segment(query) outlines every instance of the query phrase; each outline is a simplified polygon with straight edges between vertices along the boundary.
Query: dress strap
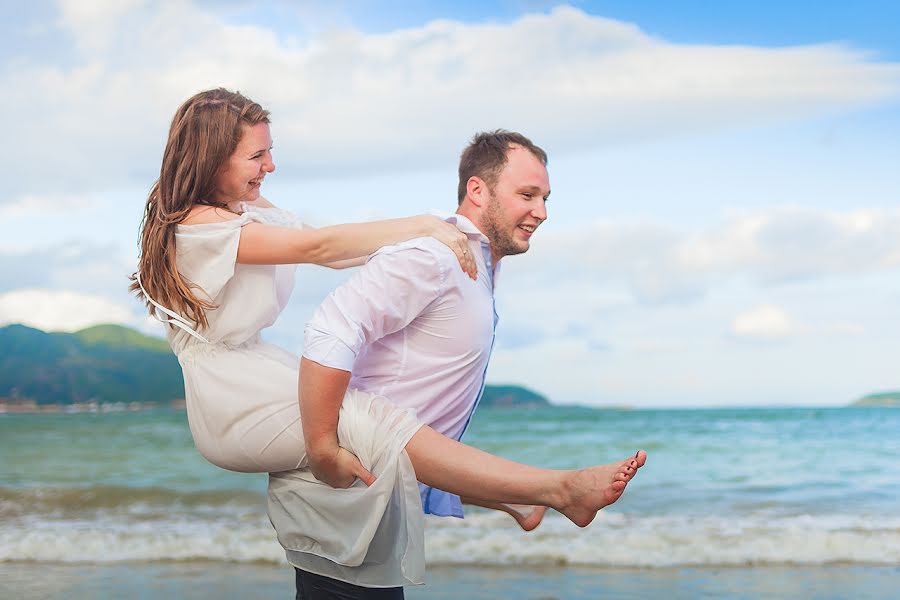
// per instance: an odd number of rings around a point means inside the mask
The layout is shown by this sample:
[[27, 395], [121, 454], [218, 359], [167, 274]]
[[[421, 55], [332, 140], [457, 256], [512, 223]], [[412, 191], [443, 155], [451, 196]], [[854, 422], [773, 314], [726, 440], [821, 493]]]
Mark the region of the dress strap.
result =
[[[185, 318], [155, 302], [143, 286], [140, 277], [140, 273], [136, 271], [135, 275], [137, 281], [144, 296], [150, 304], [155, 307], [151, 314], [154, 318], [163, 323], [169, 323], [185, 331], [197, 339], [209, 345], [210, 341], [198, 333]], [[157, 310], [161, 311], [172, 318], [168, 319], [164, 319], [157, 314]]]

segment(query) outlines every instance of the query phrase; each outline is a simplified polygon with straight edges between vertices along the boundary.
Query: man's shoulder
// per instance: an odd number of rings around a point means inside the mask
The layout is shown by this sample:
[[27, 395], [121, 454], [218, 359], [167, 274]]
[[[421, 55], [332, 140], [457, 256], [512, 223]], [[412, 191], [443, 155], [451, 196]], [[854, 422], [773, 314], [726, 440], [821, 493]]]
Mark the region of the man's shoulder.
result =
[[412, 289], [435, 291], [439, 294], [445, 291], [449, 281], [454, 279], [449, 276], [454, 267], [460, 269], [455, 255], [448, 247], [434, 239], [426, 237], [414, 239], [380, 248], [369, 257], [359, 276], [384, 280]]
[[456, 255], [444, 244], [432, 237], [425, 236], [382, 247], [370, 256], [370, 261], [375, 260], [403, 261], [414, 262], [431, 262], [436, 266], [453, 264], [456, 260]]

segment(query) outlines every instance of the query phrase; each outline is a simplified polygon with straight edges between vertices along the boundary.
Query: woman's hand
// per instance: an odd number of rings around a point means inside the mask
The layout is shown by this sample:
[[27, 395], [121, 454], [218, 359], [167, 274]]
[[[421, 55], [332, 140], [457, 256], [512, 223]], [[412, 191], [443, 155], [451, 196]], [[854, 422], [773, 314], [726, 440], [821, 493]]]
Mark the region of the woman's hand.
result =
[[367, 486], [371, 486], [377, 479], [364, 467], [356, 456], [347, 450], [339, 446], [334, 450], [309, 454], [308, 462], [310, 470], [317, 479], [335, 488], [349, 488], [358, 477]]
[[470, 249], [468, 236], [461, 231], [454, 225], [434, 216], [425, 215], [426, 234], [449, 247], [456, 255], [462, 268], [473, 280], [477, 279], [477, 265]]

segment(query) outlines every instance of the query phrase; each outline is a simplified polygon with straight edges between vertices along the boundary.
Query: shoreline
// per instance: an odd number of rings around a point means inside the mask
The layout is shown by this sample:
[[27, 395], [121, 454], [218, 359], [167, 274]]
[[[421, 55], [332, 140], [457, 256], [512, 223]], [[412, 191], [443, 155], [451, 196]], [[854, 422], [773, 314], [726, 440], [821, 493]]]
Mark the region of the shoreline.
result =
[[[186, 403], [184, 399], [179, 399], [162, 402], [88, 402], [64, 404], [40, 404], [32, 400], [18, 400], [0, 399], [0, 418], [4, 415], [65, 414], [97, 414], [162, 410], [186, 411]], [[521, 410], [532, 411], [548, 409], [577, 409], [620, 412], [663, 411], [669, 410], [673, 411], [712, 410], [735, 411], [784, 409], [811, 410], [863, 409], [900, 408], [900, 404], [853, 403], [845, 405], [810, 406], [803, 405], [792, 406], [763, 406], [749, 407], [745, 406], [687, 407], [669, 407], [591, 406], [552, 404], [548, 406], [506, 405], [485, 406], [480, 410]]]
[[[776, 598], [814, 597], [822, 599], [888, 600], [900, 585], [900, 566], [823, 565], [812, 567], [641, 568], [531, 567], [428, 567], [425, 585], [405, 587], [405, 596], [411, 600], [448, 600], [463, 597], [473, 600], [497, 600], [505, 598], [525, 598], [586, 600], [600, 597], [674, 600], [710, 597], [732, 600], [755, 597]], [[293, 573], [288, 566], [242, 564], [208, 561], [92, 565], [17, 561], [0, 563], [0, 597], [61, 599], [140, 596], [148, 600], [166, 600], [173, 597], [214, 597], [222, 599], [293, 597]]]
[[97, 413], [132, 412], [155, 410], [186, 410], [186, 403], [184, 399], [178, 399], [165, 402], [106, 402], [102, 403], [95, 401], [65, 404], [40, 404], [32, 400], [16, 401], [0, 400], [0, 415], [7, 414], [74, 414]]

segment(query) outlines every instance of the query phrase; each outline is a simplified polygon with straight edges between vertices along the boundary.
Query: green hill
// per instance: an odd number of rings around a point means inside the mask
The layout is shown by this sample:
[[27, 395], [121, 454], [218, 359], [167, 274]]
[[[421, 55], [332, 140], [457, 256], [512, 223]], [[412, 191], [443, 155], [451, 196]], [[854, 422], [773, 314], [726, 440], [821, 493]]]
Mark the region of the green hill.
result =
[[900, 391], [891, 391], [887, 392], [875, 393], [864, 396], [852, 404], [854, 406], [891, 406], [900, 407]]
[[511, 385], [497, 386], [491, 386], [489, 385], [485, 387], [483, 396], [480, 402], [480, 407], [507, 408], [536, 408], [550, 406], [549, 401], [544, 397], [526, 388]]
[[165, 341], [140, 334], [136, 331], [116, 325], [103, 325], [72, 333], [49, 333], [21, 325], [11, 325], [0, 329], [0, 398], [33, 400], [40, 404], [67, 404], [87, 402], [166, 402], [184, 397], [183, 384], [180, 366]]
[[165, 353], [170, 353], [169, 345], [164, 339], [147, 336], [128, 328], [116, 325], [107, 324], [98, 325], [76, 332], [75, 336], [88, 346], [99, 346], [103, 345], [113, 347], [136, 348]]
[[[0, 329], [0, 398], [32, 400], [42, 405], [91, 402], [164, 402], [185, 398], [180, 366], [165, 340], [144, 335], [132, 329], [116, 325], [99, 325], [73, 333], [49, 333], [21, 325], [11, 325]], [[486, 386], [481, 402], [482, 407], [509, 408], [529, 408], [550, 406], [546, 398], [528, 389], [508, 386]]]

